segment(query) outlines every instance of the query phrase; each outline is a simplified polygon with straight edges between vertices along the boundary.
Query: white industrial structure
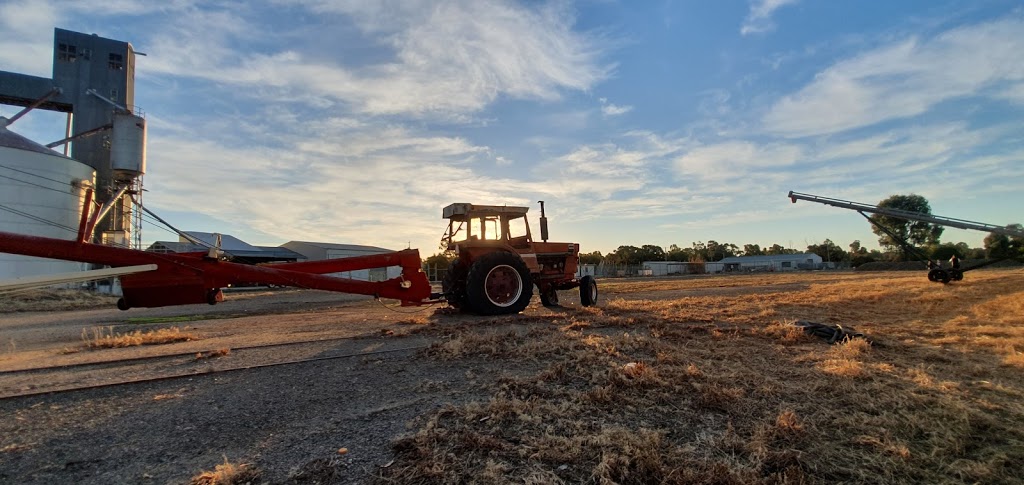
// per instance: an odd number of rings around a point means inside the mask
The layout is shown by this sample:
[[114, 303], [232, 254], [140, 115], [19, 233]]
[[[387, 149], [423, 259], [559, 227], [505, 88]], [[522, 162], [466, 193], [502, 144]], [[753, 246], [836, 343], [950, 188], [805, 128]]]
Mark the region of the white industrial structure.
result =
[[[298, 241], [291, 241], [280, 246], [301, 255], [307, 260], [312, 261], [381, 254], [392, 252], [392, 250], [370, 246]], [[396, 266], [385, 268], [378, 268], [349, 271], [333, 274], [339, 277], [367, 281], [383, 281], [387, 279], [398, 277], [401, 273], [401, 268]]]
[[[146, 164], [146, 121], [134, 103], [135, 52], [130, 43], [55, 28], [52, 77], [47, 78], [0, 70], [0, 104], [25, 107], [21, 111], [2, 122], [0, 148], [0, 231], [28, 235], [74, 240], [78, 233], [86, 191], [92, 188], [91, 199], [102, 208], [88, 225], [94, 230], [83, 236], [90, 242], [136, 248], [141, 246], [141, 212], [135, 208], [142, 195], [142, 180]], [[11, 132], [6, 128], [34, 109], [67, 113], [67, 123], [63, 138], [43, 146]], [[0, 254], [0, 279], [66, 272], [85, 269], [92, 265], [34, 259]], [[63, 155], [50, 149], [63, 146]]]
[[714, 262], [694, 263], [671, 261], [646, 261], [642, 263], [639, 275], [644, 276], [661, 276], [681, 274], [736, 272], [773, 271], [788, 271], [800, 269], [807, 270], [823, 269], [827, 266], [819, 255], [812, 253], [731, 257]]
[[[0, 231], [69, 240], [76, 239], [85, 191], [94, 184], [95, 172], [90, 166], [68, 158], [7, 129], [7, 119], [0, 117]], [[87, 264], [0, 253], [0, 279], [82, 271]]]
[[724, 265], [724, 271], [788, 271], [800, 269], [811, 270], [824, 268], [822, 256], [812, 253], [732, 257], [725, 258], [719, 262]]
[[722, 273], [724, 266], [718, 262], [711, 262], [695, 263], [672, 261], [643, 261], [637, 275], [644, 276], [659, 276], [712, 273]]

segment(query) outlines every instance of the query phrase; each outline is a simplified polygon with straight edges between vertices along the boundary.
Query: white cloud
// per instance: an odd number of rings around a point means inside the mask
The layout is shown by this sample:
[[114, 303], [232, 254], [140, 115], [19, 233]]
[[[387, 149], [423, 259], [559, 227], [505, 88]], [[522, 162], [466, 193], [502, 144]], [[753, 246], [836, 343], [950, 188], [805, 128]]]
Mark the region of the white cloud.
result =
[[816, 75], [812, 82], [797, 92], [776, 102], [762, 120], [766, 131], [788, 137], [796, 137], [832, 133], [875, 124], [883, 121], [920, 115], [941, 102], [968, 96], [986, 95], [988, 89], [1010, 82], [1018, 82], [1024, 79], [1024, 63], [1020, 63], [1020, 53], [1024, 51], [1024, 21], [1015, 18], [954, 29], [930, 39], [911, 38], [837, 63]]
[[764, 33], [774, 30], [775, 26], [772, 20], [772, 16], [776, 10], [784, 6], [797, 3], [798, 0], [752, 0], [750, 10], [740, 30], [741, 35], [746, 35]]
[[601, 109], [602, 113], [606, 116], [616, 116], [627, 113], [634, 108], [631, 106], [620, 106], [613, 104], [608, 104], [602, 105]]
[[999, 91], [996, 95], [996, 97], [1010, 101], [1019, 104], [1024, 104], [1024, 83], [1015, 83]]
[[747, 175], [752, 171], [767, 168], [777, 169], [791, 166], [804, 156], [804, 149], [797, 145], [774, 143], [761, 145], [746, 141], [730, 141], [702, 146], [693, 149], [676, 159], [675, 166], [679, 173], [688, 176], [698, 176], [705, 179], [723, 179], [736, 178]]
[[3, 70], [40, 76], [49, 77], [52, 72], [52, 59], [53, 27], [58, 15], [57, 9], [48, 3], [24, 0], [0, 4], [0, 46], [0, 66], [3, 66]]
[[599, 63], [600, 47], [597, 38], [573, 31], [572, 11], [547, 6], [532, 8], [500, 0], [467, 1], [413, 2], [322, 3], [306, 6], [319, 15], [336, 17], [339, 25], [351, 23], [367, 37], [363, 42], [388, 48], [393, 56], [369, 65], [346, 65], [347, 59], [299, 49], [271, 53], [251, 52], [240, 48], [253, 30], [233, 9], [196, 11], [174, 21], [164, 32], [154, 38], [151, 50], [163, 56], [146, 67], [151, 72], [200, 77], [230, 84], [269, 87], [290, 94], [301, 92], [348, 104], [357, 111], [370, 114], [444, 115], [457, 116], [477, 112], [501, 96], [523, 99], [558, 100], [563, 90], [586, 90], [607, 76], [611, 67]]

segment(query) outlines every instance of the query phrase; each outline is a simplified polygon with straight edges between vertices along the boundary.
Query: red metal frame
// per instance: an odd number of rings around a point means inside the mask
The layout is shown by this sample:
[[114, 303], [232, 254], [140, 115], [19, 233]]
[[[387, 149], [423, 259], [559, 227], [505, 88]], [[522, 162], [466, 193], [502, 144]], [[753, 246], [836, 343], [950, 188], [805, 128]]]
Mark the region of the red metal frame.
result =
[[[155, 271], [120, 276], [123, 298], [119, 305], [122, 309], [134, 307], [155, 307], [202, 303], [215, 303], [223, 300], [222, 288], [242, 283], [277, 285], [366, 295], [401, 300], [403, 307], [430, 303], [431, 287], [425, 274], [418, 251], [413, 249], [383, 254], [329, 260], [254, 266], [223, 261], [203, 253], [163, 254], [89, 243], [96, 225], [100, 209], [92, 209], [93, 189], [86, 190], [77, 236], [74, 241], [0, 232], [0, 252], [120, 267], [147, 264], [157, 264]], [[403, 270], [399, 277], [379, 282], [372, 282], [325, 276], [330, 273], [399, 265]]]
[[[243, 282], [287, 286], [368, 295], [399, 300], [406, 306], [426, 304], [431, 296], [431, 287], [422, 268], [418, 250], [413, 249], [384, 254], [320, 261], [253, 266], [209, 258], [205, 253], [163, 254], [81, 242], [0, 232], [0, 252], [105, 265], [117, 267], [156, 263], [158, 270], [120, 277], [126, 307], [151, 307], [214, 302], [222, 300], [219, 289]], [[379, 282], [362, 281], [323, 275], [329, 273], [388, 266], [400, 266], [403, 272], [399, 277]]]

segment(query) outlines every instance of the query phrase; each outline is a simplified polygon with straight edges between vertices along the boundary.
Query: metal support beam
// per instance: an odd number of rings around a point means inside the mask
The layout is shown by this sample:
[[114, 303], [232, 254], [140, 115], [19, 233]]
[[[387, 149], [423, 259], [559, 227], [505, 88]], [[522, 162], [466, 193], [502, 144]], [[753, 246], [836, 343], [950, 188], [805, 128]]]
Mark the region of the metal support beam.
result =
[[11, 125], [26, 114], [41, 105], [47, 100], [53, 96], [61, 94], [62, 90], [58, 87], [53, 87], [51, 90], [35, 101], [7, 120], [7, 126]]
[[794, 204], [798, 200], [804, 200], [846, 209], [883, 215], [909, 220], [922, 221], [943, 226], [1001, 234], [1009, 236], [1024, 237], [1024, 231], [990, 224], [915, 212], [880, 207], [867, 204], [789, 191], [788, 196]]
[[64, 145], [77, 139], [83, 138], [108, 130], [112, 129], [113, 125], [111, 124], [108, 124], [89, 130], [83, 132], [45, 145], [48, 148], [53, 148], [57, 146]]
[[83, 271], [48, 275], [21, 277], [9, 280], [0, 280], [0, 292], [17, 292], [61, 284], [91, 281], [117, 276], [157, 270], [158, 264], [145, 264], [125, 267]]

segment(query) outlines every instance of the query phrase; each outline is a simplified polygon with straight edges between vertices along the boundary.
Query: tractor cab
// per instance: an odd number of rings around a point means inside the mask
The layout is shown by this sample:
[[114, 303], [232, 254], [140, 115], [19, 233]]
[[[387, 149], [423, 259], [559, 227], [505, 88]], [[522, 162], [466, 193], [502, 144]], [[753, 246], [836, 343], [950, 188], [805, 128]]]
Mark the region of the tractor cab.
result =
[[441, 247], [451, 251], [457, 251], [460, 246], [464, 247], [473, 246], [479, 247], [508, 246], [519, 249], [529, 248], [532, 241], [530, 229], [526, 215], [529, 207], [478, 205], [463, 203], [454, 203], [443, 208], [443, 218], [449, 220], [448, 229], [442, 238]]

